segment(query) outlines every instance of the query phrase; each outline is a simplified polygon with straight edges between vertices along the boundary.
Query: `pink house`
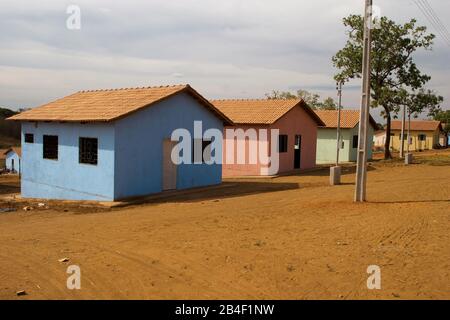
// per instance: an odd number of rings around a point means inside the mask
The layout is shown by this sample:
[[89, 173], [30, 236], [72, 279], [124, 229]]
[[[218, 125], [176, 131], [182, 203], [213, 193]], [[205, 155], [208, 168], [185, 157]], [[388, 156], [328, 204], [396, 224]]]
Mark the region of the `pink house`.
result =
[[[307, 169], [315, 167], [316, 157], [317, 127], [325, 125], [316, 114], [303, 100], [297, 99], [290, 100], [272, 99], [264, 100], [214, 100], [210, 102], [224, 114], [233, 121], [234, 125], [224, 127], [223, 159], [222, 170], [224, 177], [237, 176], [249, 176], [274, 175], [299, 169]], [[279, 152], [278, 164], [274, 166], [272, 161], [268, 162], [266, 158], [271, 156], [271, 149]], [[271, 129], [279, 129], [279, 138], [275, 140], [276, 136]], [[242, 155], [245, 155], [245, 162], [242, 162]], [[238, 160], [241, 153], [241, 161]]]

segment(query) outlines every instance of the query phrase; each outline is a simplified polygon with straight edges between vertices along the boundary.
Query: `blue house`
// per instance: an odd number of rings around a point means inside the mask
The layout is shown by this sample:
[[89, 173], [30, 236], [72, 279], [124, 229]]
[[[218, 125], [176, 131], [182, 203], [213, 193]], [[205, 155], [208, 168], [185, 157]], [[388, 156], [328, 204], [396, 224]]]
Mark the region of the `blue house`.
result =
[[194, 137], [194, 121], [202, 121], [202, 131], [213, 128], [223, 131], [223, 125], [232, 122], [189, 85], [82, 91], [11, 117], [9, 120], [22, 121], [22, 165], [21, 188], [23, 198], [32, 198], [110, 201], [156, 193], [166, 190], [181, 189], [220, 184], [222, 171], [221, 164], [208, 164], [203, 161], [197, 164], [174, 164], [171, 160], [171, 152], [175, 142], [170, 140], [173, 130], [182, 128], [188, 130]]
[[15, 173], [20, 173], [21, 171], [21, 148], [19, 147], [11, 147], [4, 153], [5, 157], [5, 166], [8, 171]]

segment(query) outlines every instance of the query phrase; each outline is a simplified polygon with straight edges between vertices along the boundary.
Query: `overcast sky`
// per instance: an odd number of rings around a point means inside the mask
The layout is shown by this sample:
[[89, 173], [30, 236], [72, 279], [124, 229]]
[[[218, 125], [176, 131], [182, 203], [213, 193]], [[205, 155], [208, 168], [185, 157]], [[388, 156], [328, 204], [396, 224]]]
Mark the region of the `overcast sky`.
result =
[[[141, 0], [115, 1], [111, 0], [61, 1], [41, 1], [0, 0], [0, 105], [12, 108], [33, 107], [82, 89], [111, 88], [189, 83], [207, 98], [263, 98], [265, 93], [275, 90], [295, 90], [301, 88], [335, 98], [334, 69], [331, 62], [331, 56], [345, 44], [346, 36], [341, 19], [351, 13], [362, 14], [364, 0], [271, 0]], [[432, 77], [429, 87], [445, 97], [445, 105], [448, 109], [450, 96], [450, 47], [439, 37], [435, 40], [434, 51], [419, 51], [415, 57], [420, 68]], [[373, 0], [381, 9], [381, 13], [399, 22], [404, 22], [413, 17], [436, 33], [412, 0]], [[343, 104], [348, 108], [358, 108], [360, 101], [359, 81], [344, 86]], [[66, 29], [67, 8], [72, 3], [81, 8], [81, 30]], [[450, 30], [450, 0], [428, 0]]]

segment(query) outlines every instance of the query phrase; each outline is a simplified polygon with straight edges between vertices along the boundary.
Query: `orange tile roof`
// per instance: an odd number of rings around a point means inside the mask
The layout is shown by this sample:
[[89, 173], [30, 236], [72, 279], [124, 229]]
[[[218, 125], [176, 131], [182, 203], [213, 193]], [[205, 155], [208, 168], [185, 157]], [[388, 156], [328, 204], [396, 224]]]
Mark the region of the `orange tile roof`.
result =
[[[341, 128], [353, 128], [359, 124], [360, 110], [347, 110], [343, 109], [345, 110], [341, 110], [340, 125]], [[337, 110], [315, 110], [315, 112], [325, 124], [325, 128], [337, 128], [337, 122], [338, 124], [337, 117], [338, 117]], [[378, 126], [372, 116], [369, 116], [370, 122], [375, 130]]]
[[107, 122], [116, 120], [161, 101], [181, 92], [186, 92], [190, 94], [228, 123], [231, 121], [189, 85], [176, 85], [169, 86], [130, 88], [95, 90], [81, 91], [33, 109], [29, 110], [8, 118], [8, 120], [29, 121], [56, 121], [79, 122]]
[[299, 99], [230, 99], [228, 100], [211, 100], [211, 103], [232, 120], [236, 124], [272, 124], [279, 119], [289, 111], [296, 106], [302, 107], [319, 125], [323, 124], [317, 116], [303, 100]]
[[[414, 131], [434, 131], [439, 128], [442, 129], [440, 121], [415, 120], [410, 122], [411, 125], [410, 129]], [[401, 130], [401, 121], [399, 120], [393, 120], [391, 123], [391, 130]], [[407, 130], [408, 126], [408, 122], [405, 123], [405, 127]]]

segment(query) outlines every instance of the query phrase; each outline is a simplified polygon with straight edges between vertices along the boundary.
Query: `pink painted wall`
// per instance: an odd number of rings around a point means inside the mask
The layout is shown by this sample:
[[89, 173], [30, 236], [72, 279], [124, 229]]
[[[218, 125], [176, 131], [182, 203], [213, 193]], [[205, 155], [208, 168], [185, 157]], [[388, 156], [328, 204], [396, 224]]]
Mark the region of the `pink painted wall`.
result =
[[[286, 153], [280, 153], [279, 164], [279, 173], [287, 172], [294, 170], [294, 153], [295, 135], [302, 135], [301, 156], [301, 169], [315, 168], [316, 162], [317, 124], [302, 107], [296, 106], [272, 125], [239, 125], [235, 127], [224, 127], [223, 159], [222, 172], [224, 177], [239, 176], [257, 176], [261, 175], [261, 168], [265, 166], [260, 163], [252, 164], [248, 164], [249, 154], [249, 142], [247, 138], [245, 142], [246, 154], [246, 164], [227, 164], [226, 159], [227, 150], [226, 147], [227, 143], [226, 132], [226, 128], [239, 128], [246, 130], [250, 128], [258, 129], [279, 129], [279, 135], [284, 134], [288, 135], [288, 149]], [[237, 151], [237, 146], [235, 140], [235, 158]], [[270, 151], [270, 143], [268, 143], [268, 148]], [[270, 131], [268, 138], [270, 142]], [[268, 150], [265, 151], [269, 154]]]
[[[223, 153], [222, 176], [259, 176], [262, 165], [258, 160], [256, 164], [248, 164], [249, 154], [249, 145], [250, 143], [248, 139], [246, 139], [245, 144], [245, 154], [246, 164], [236, 164], [236, 162], [228, 164], [226, 161], [227, 147], [227, 141], [229, 140], [226, 136], [226, 129], [235, 129], [239, 128], [245, 131], [254, 128], [257, 132], [257, 137], [259, 140], [259, 129], [269, 129], [269, 126], [265, 125], [240, 125], [236, 126], [228, 126], [224, 128], [224, 139], [222, 147]], [[237, 139], [235, 139], [234, 144], [234, 156], [235, 162], [237, 158]]]

